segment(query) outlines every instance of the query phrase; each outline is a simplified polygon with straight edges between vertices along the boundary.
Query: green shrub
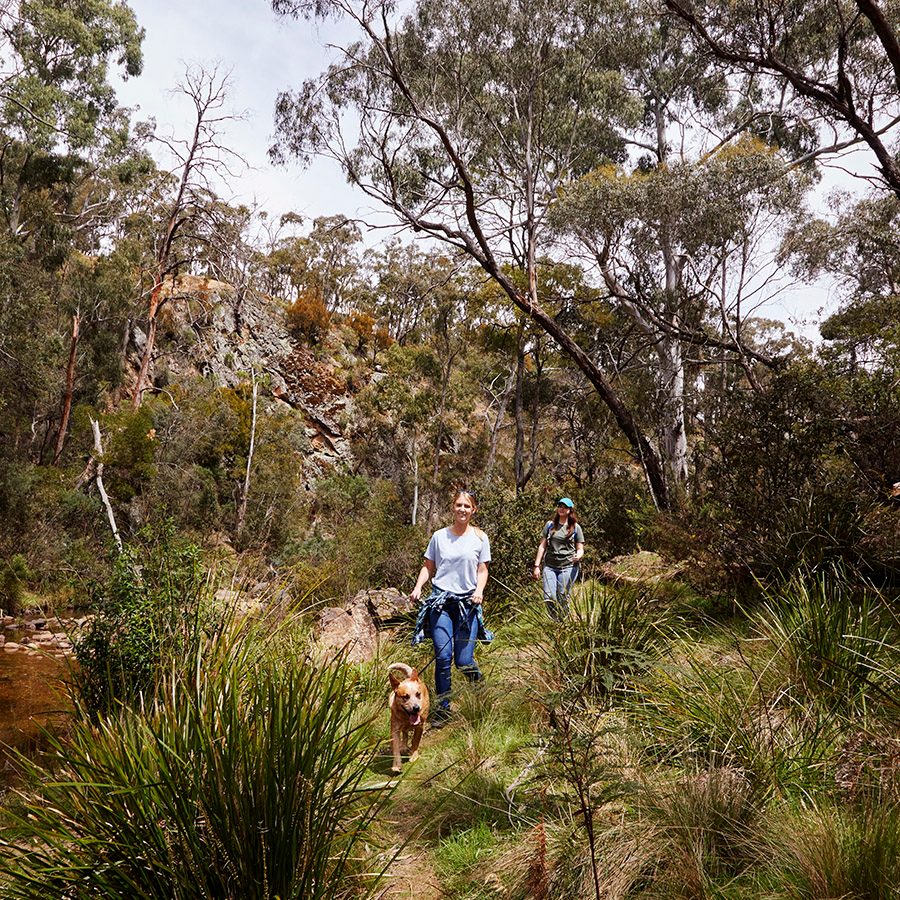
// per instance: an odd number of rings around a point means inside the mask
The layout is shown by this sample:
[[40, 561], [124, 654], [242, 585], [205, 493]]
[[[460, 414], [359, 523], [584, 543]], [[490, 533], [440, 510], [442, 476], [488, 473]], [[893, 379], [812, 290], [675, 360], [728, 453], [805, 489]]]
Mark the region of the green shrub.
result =
[[31, 576], [26, 559], [20, 554], [15, 554], [7, 560], [0, 561], [0, 606], [7, 614], [14, 615], [18, 614], [22, 603], [24, 592], [24, 585]]
[[275, 648], [260, 654], [249, 637], [214, 641], [164, 681], [164, 688], [139, 711], [121, 707], [112, 715], [75, 721], [65, 742], [53, 741], [50, 775], [36, 764], [21, 760], [38, 784], [4, 833], [4, 851], [0, 858], [4, 897], [14, 900], [45, 898], [245, 898], [249, 900], [325, 900], [361, 892], [355, 858], [382, 793], [362, 787], [373, 754], [364, 732], [355, 722], [350, 670], [339, 663], [324, 666]]
[[665, 643], [668, 612], [655, 603], [652, 590], [629, 586], [610, 586], [589, 582], [573, 590], [568, 616], [558, 623], [549, 623], [543, 610], [533, 613], [535, 629], [533, 649], [542, 680], [551, 690], [567, 698], [605, 698], [648, 669]]
[[76, 666], [72, 680], [79, 700], [91, 714], [108, 711], [120, 702], [131, 704], [145, 701], [153, 696], [161, 678], [175, 662], [186, 660], [195, 651], [206, 623], [207, 579], [201, 568], [199, 548], [176, 535], [171, 524], [140, 533], [138, 543], [127, 545], [116, 560], [109, 580], [94, 587], [93, 603], [97, 612], [87, 631], [75, 644]]

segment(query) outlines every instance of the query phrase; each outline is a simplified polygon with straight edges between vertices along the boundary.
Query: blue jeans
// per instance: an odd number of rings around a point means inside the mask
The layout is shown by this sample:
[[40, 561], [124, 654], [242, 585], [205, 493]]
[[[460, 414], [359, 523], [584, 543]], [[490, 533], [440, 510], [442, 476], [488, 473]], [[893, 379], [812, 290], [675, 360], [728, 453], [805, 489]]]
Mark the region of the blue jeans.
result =
[[450, 709], [451, 667], [453, 661], [470, 681], [479, 681], [482, 677], [480, 670], [474, 659], [475, 641], [477, 632], [474, 607], [468, 607], [466, 612], [460, 613], [460, 604], [453, 602], [447, 604], [439, 614], [430, 613], [430, 628], [435, 651], [435, 682], [439, 705], [442, 709]]
[[572, 585], [577, 578], [579, 568], [576, 564], [570, 567], [560, 568], [544, 566], [542, 574], [543, 594], [548, 613], [554, 619], [562, 618], [566, 615], [568, 608], [568, 596]]

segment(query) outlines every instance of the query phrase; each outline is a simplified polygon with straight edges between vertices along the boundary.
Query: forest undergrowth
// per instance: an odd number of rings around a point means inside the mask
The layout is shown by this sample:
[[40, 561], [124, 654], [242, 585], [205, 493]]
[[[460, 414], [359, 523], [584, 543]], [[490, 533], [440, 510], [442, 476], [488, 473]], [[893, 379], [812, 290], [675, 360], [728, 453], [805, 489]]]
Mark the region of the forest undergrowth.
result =
[[[762, 593], [754, 606], [712, 620], [695, 593], [587, 581], [576, 589], [567, 619], [551, 623], [534, 592], [509, 596], [493, 621], [495, 641], [478, 649], [484, 682], [458, 687], [450, 725], [425, 734], [421, 759], [391, 777], [386, 663], [403, 658], [432, 681], [430, 644], [411, 649], [405, 632], [382, 643], [377, 659], [358, 665], [323, 658], [314, 648], [307, 613], [281, 610], [278, 622], [245, 620], [201, 602], [210, 586], [185, 565], [163, 577], [145, 566], [145, 602], [190, 589], [204, 618], [200, 628], [163, 616], [155, 643], [123, 630], [118, 639], [146, 649], [154, 680], [125, 653], [108, 657], [109, 696], [73, 682], [76, 712], [70, 725], [38, 760], [21, 759], [23, 786], [3, 797], [1, 883], [3, 897], [193, 897], [586, 898], [897, 898], [900, 881], [900, 622], [890, 597], [839, 568], [801, 572]], [[96, 654], [97, 642], [85, 641], [81, 649]]]

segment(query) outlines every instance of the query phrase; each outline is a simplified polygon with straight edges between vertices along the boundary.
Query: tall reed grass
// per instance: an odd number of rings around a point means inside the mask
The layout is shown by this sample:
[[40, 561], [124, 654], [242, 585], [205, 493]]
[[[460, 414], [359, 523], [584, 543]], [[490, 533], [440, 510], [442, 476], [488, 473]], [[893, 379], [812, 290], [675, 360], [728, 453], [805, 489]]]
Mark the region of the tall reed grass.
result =
[[844, 571], [832, 568], [820, 572], [795, 574], [778, 592], [771, 592], [767, 602], [756, 618], [758, 627], [774, 644], [788, 687], [803, 700], [808, 698], [845, 714], [863, 713], [873, 702], [879, 703], [886, 697], [885, 688], [891, 689], [889, 672], [895, 672], [900, 659], [897, 650], [897, 626], [889, 614], [885, 598], [875, 589], [852, 580]]
[[220, 898], [325, 900], [347, 894], [357, 867], [353, 855], [383, 794], [364, 789], [372, 751], [364, 723], [353, 722], [351, 675], [345, 666], [281, 656], [277, 647], [264, 647], [252, 634], [216, 640], [185, 672], [171, 669], [154, 700], [139, 709], [123, 707], [92, 722], [86, 716], [75, 721], [66, 741], [54, 741], [49, 774], [35, 763], [26, 763], [36, 785], [3, 835], [3, 897], [18, 898]]

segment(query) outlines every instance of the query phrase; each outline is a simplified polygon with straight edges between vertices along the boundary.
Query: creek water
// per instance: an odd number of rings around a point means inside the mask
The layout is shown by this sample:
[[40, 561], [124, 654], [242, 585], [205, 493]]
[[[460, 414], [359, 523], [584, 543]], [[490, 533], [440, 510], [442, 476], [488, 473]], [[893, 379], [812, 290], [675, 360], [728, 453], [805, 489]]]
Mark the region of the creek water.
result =
[[66, 662], [53, 657], [0, 650], [0, 790], [15, 781], [17, 766], [8, 751], [9, 747], [31, 757], [46, 745], [46, 732], [62, 727], [68, 715], [68, 705], [64, 685], [68, 670]]

